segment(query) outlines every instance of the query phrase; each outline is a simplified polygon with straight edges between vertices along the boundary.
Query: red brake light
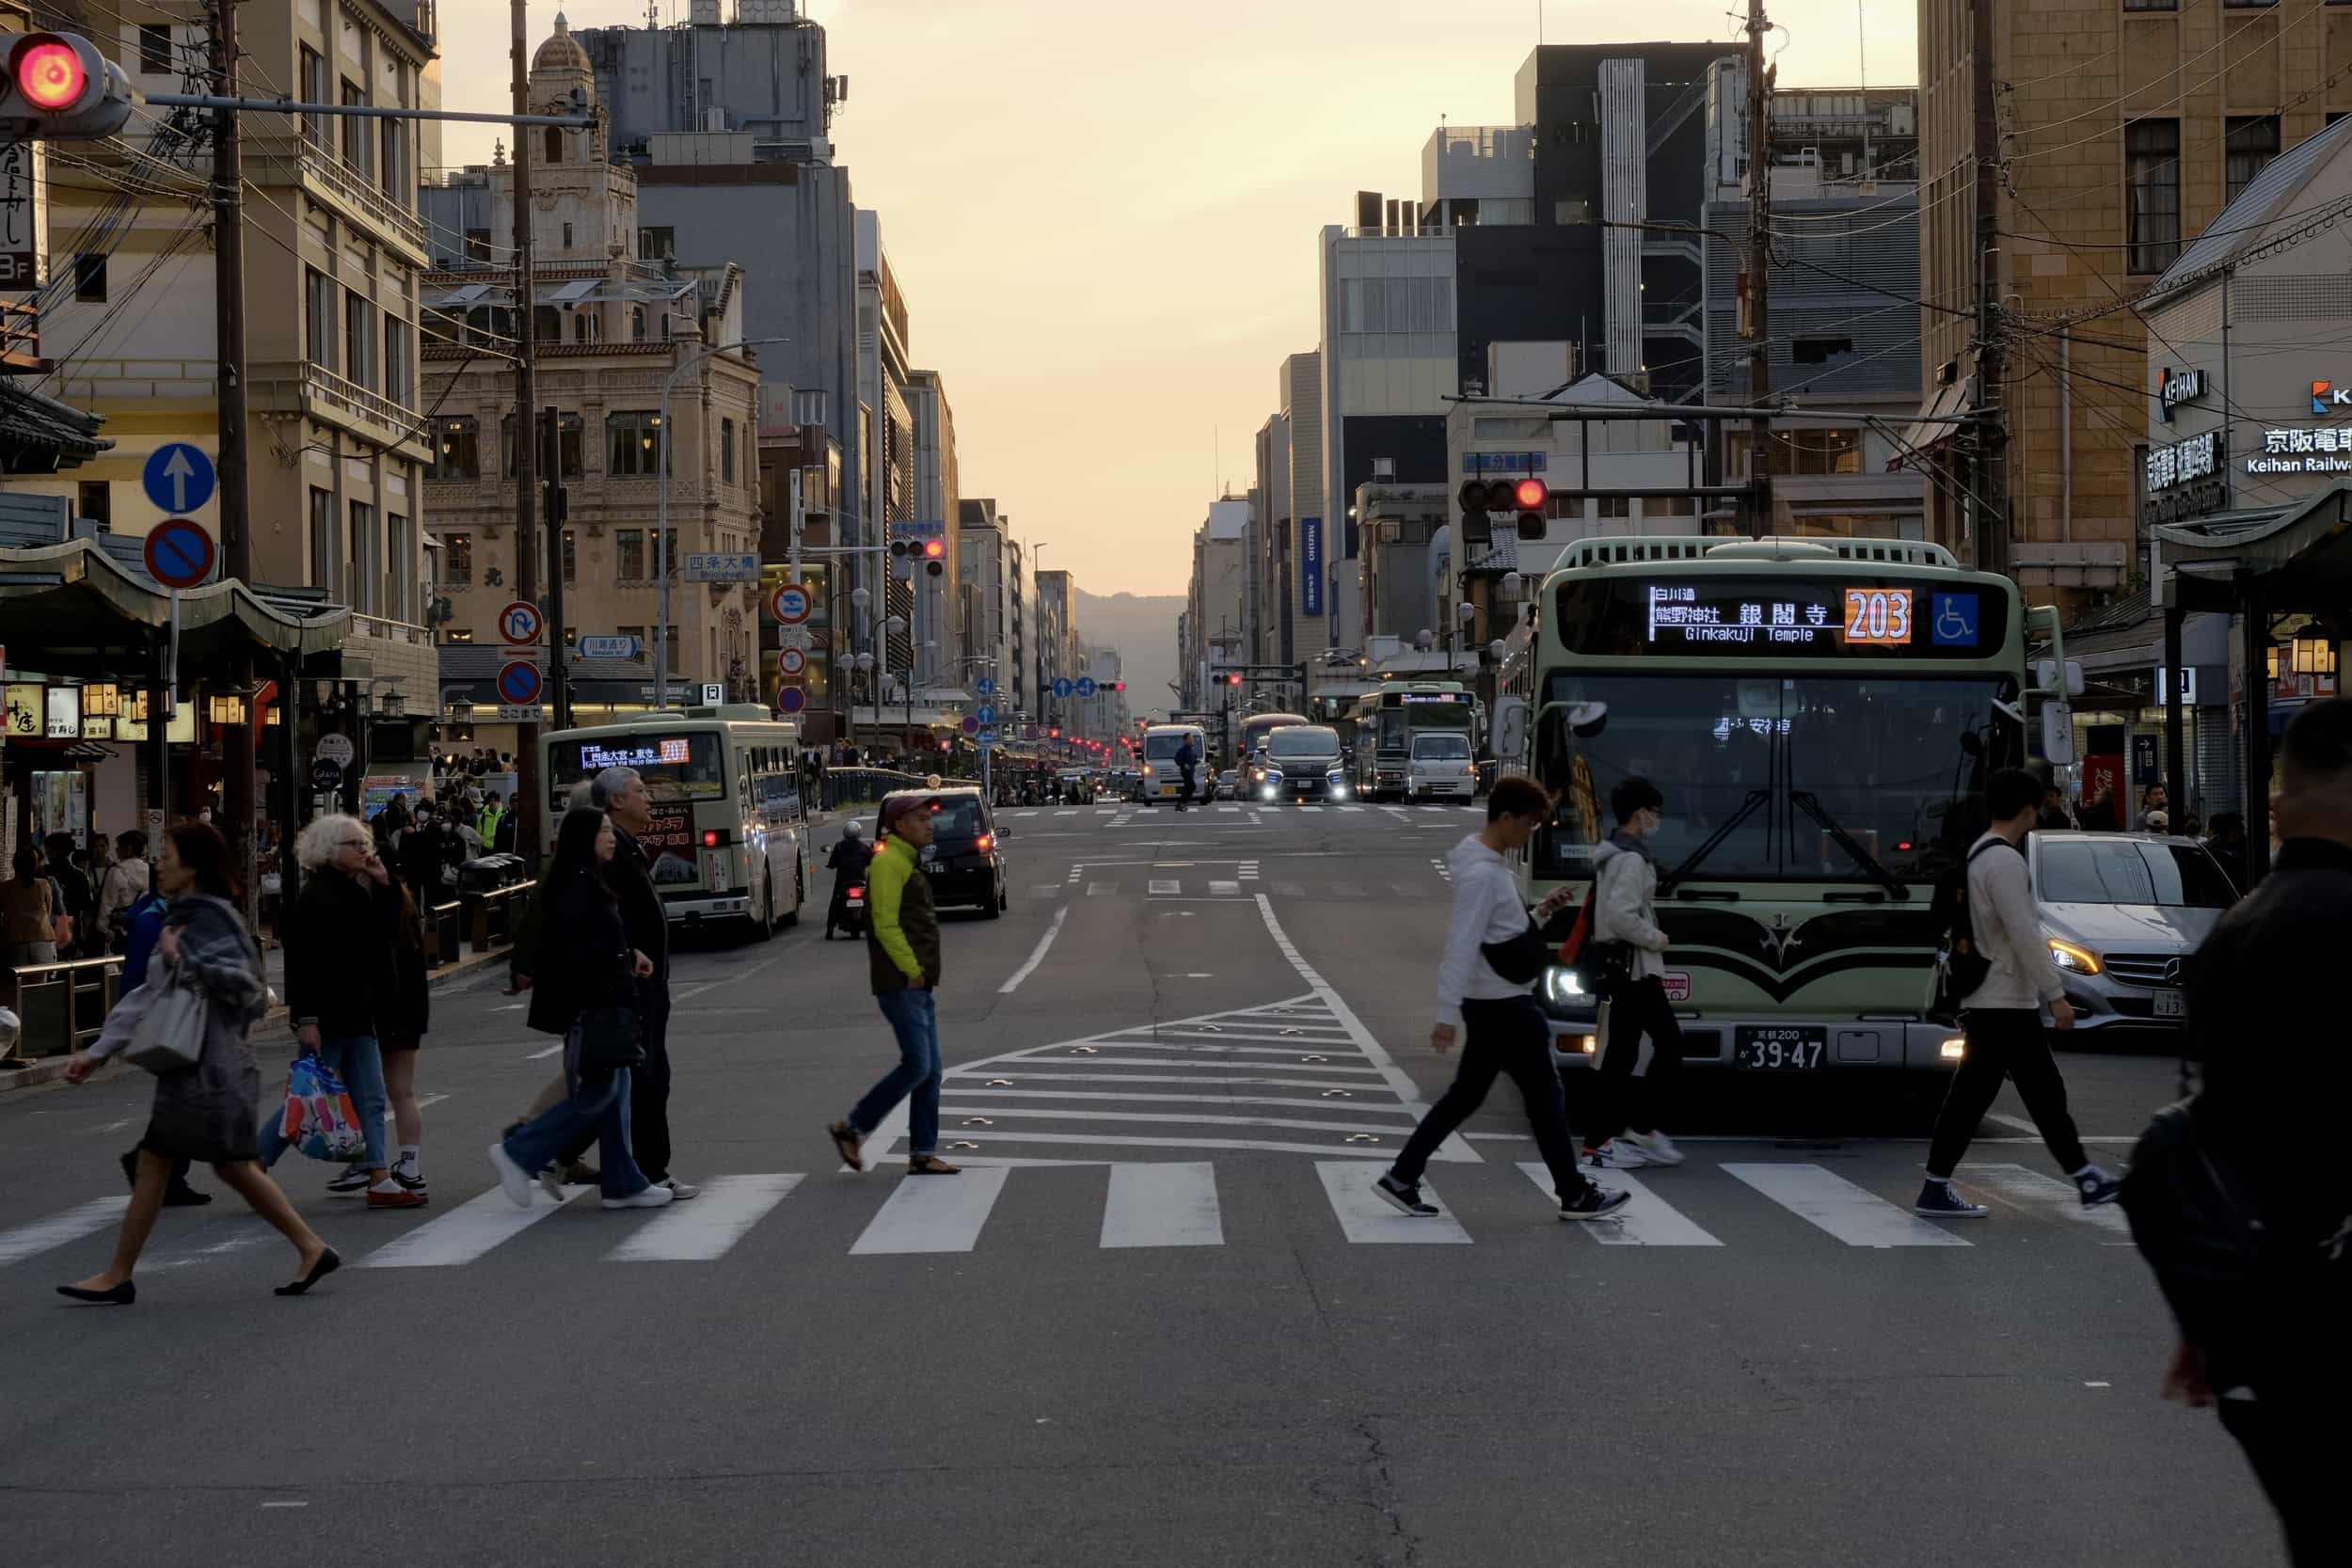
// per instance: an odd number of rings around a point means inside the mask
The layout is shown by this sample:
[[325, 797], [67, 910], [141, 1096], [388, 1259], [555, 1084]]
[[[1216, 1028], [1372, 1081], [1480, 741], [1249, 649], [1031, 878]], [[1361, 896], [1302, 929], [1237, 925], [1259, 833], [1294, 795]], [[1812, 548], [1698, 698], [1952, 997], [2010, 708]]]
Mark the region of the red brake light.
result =
[[1531, 476], [1518, 481], [1512, 489], [1515, 505], [1521, 510], [1541, 510], [1548, 499], [1548, 486], [1544, 481]]
[[720, 832], [716, 830], [705, 830], [702, 835], [702, 843], [705, 847], [717, 847], [721, 842]]
[[980, 852], [987, 852], [993, 849], [993, 839], [992, 834], [983, 833], [977, 839], [977, 849]]
[[50, 40], [30, 44], [21, 51], [13, 62], [19, 93], [36, 108], [54, 112], [69, 107], [82, 96], [87, 84], [87, 72], [74, 48], [61, 40]]

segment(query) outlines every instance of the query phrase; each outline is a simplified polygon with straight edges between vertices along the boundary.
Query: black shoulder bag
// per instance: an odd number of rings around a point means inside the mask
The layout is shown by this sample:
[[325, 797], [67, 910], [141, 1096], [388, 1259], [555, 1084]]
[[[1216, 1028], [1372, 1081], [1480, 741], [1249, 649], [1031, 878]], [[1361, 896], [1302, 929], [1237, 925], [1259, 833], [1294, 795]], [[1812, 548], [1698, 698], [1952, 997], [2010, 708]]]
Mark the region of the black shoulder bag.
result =
[[640, 1067], [646, 1059], [640, 1034], [638, 1016], [632, 1008], [622, 1006], [596, 1006], [582, 1010], [574, 1025], [580, 1037], [578, 1068], [581, 1073], [603, 1073]]

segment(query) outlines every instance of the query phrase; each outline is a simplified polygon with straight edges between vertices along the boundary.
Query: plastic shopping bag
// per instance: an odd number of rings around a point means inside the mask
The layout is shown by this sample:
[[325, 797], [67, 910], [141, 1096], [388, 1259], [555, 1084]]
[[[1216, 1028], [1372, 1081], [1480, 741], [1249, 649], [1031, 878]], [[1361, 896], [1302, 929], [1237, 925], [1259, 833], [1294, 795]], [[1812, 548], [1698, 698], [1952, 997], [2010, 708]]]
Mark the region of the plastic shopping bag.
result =
[[317, 1054], [304, 1053], [295, 1059], [290, 1074], [281, 1130], [288, 1143], [309, 1158], [342, 1163], [358, 1155], [365, 1148], [365, 1135], [353, 1100], [338, 1075]]

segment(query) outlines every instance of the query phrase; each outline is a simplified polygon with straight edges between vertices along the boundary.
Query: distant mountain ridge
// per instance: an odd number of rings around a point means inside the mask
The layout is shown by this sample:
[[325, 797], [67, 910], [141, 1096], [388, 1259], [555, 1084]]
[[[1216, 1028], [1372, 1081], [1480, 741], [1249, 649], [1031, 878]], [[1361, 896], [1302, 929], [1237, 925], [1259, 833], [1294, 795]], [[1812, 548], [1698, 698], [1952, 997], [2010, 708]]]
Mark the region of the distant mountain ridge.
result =
[[1178, 678], [1177, 624], [1186, 603], [1182, 595], [1091, 594], [1081, 589], [1077, 593], [1076, 619], [1079, 638], [1089, 645], [1115, 648], [1120, 654], [1130, 710], [1136, 715], [1164, 715], [1177, 700], [1167, 685]]

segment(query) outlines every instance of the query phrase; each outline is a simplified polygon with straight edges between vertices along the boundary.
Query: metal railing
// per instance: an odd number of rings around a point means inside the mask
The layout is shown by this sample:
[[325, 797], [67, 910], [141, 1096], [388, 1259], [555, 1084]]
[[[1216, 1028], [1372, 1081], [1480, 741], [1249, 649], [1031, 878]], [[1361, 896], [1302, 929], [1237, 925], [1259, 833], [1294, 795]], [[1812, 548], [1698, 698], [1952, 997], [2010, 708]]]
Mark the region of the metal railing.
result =
[[22, 1036], [17, 1049], [23, 1058], [70, 1054], [96, 1041], [106, 1016], [119, 999], [122, 958], [115, 957], [47, 962], [0, 969], [0, 990], [22, 1022]]
[[371, 390], [321, 365], [306, 360], [302, 366], [302, 380], [305, 395], [332, 404], [356, 417], [395, 433], [399, 443], [423, 445], [425, 441], [421, 418], [413, 410]]
[[422, 255], [426, 249], [423, 225], [418, 214], [384, 195], [372, 181], [345, 166], [336, 155], [304, 136], [300, 138], [302, 170], [306, 178], [312, 179], [339, 199], [361, 211], [373, 221]]

